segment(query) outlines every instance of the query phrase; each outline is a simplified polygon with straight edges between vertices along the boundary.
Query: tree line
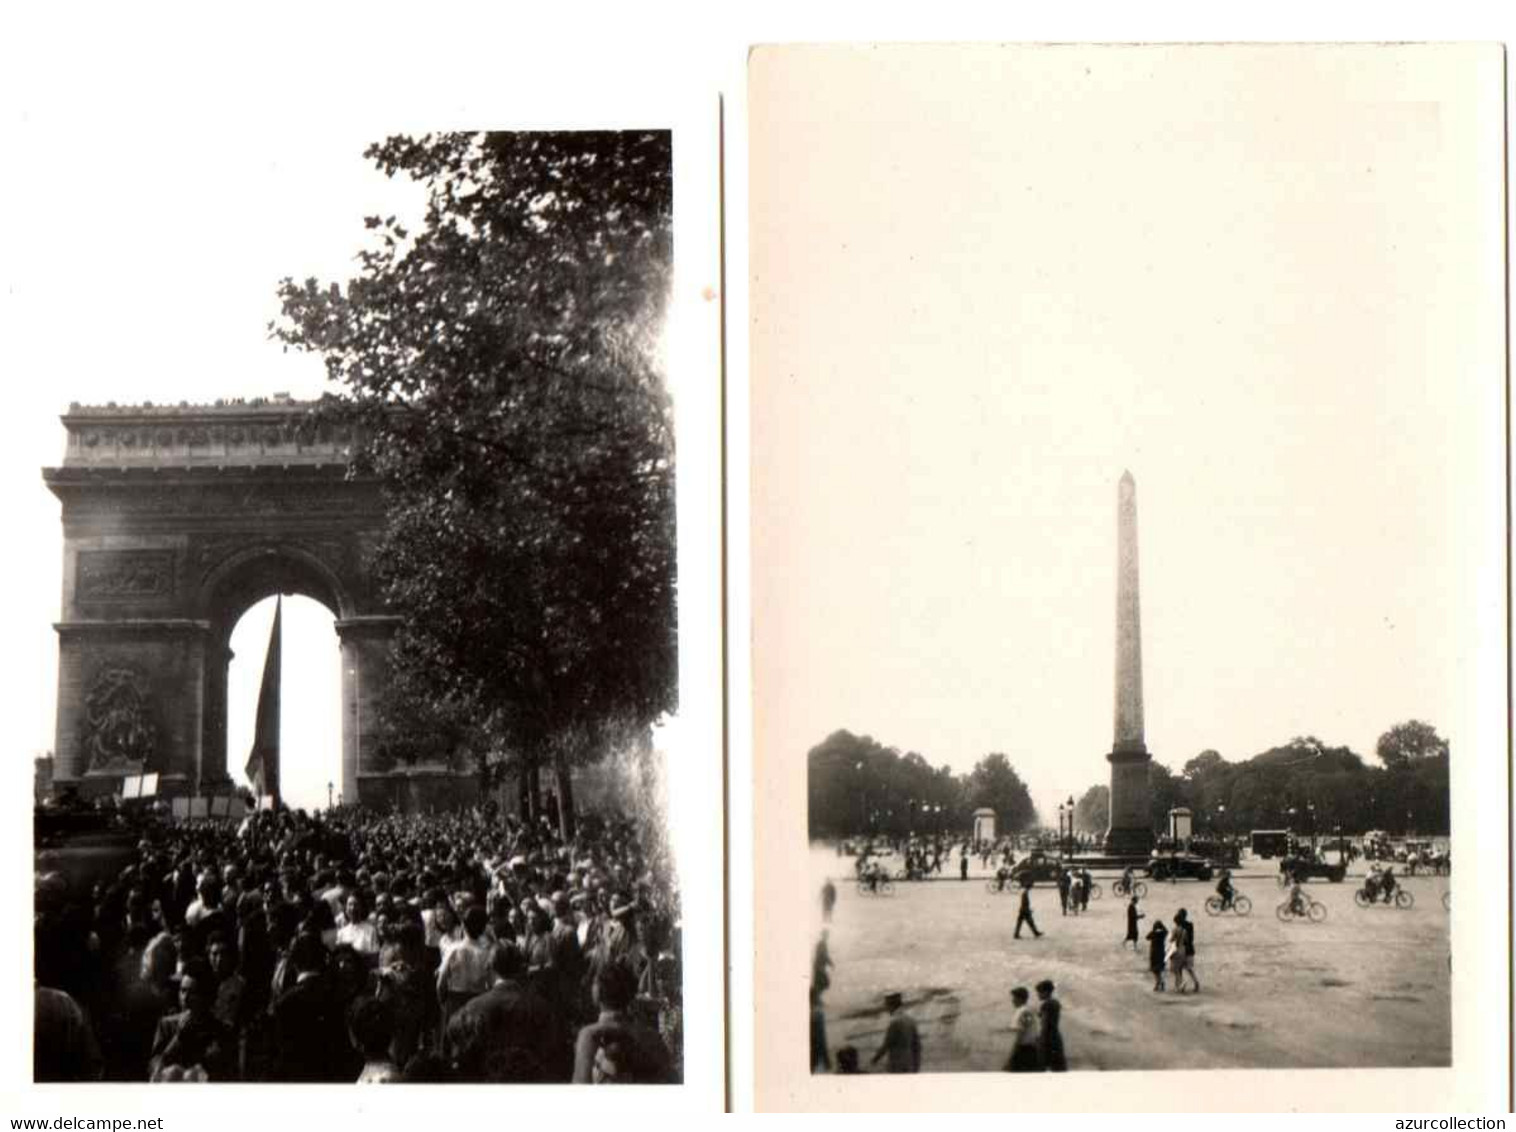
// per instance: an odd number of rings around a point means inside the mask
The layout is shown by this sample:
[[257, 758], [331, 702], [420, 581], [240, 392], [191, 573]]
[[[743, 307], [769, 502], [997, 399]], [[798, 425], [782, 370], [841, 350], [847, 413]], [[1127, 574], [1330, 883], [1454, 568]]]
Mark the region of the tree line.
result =
[[[1450, 751], [1448, 741], [1425, 721], [1409, 720], [1386, 731], [1376, 743], [1377, 767], [1346, 746], [1329, 746], [1315, 736], [1302, 736], [1235, 763], [1209, 748], [1186, 761], [1177, 775], [1156, 759], [1150, 766], [1153, 829], [1166, 829], [1168, 810], [1182, 805], [1191, 809], [1195, 829], [1224, 834], [1244, 834], [1253, 829], [1287, 828], [1303, 834], [1359, 833], [1380, 829], [1391, 835], [1447, 836], [1450, 828]], [[1109, 823], [1109, 790], [1105, 784], [1092, 785], [1075, 804], [1075, 826], [1080, 831], [1103, 832]]]
[[810, 751], [808, 757], [809, 832], [812, 838], [849, 836], [864, 833], [894, 834], [943, 832], [960, 835], [970, 828], [973, 810], [984, 806], [996, 810], [999, 832], [1017, 832], [1037, 827], [1040, 819], [1027, 787], [1004, 753], [988, 753], [967, 775], [958, 775], [948, 766], [933, 767], [923, 755], [885, 746], [872, 738], [840, 729]]

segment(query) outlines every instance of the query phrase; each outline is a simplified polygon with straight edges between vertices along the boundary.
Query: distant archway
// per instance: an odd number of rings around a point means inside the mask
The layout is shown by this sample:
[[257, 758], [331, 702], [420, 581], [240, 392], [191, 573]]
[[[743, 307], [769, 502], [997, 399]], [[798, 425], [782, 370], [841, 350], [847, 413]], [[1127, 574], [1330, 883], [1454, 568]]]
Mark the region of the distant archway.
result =
[[231, 629], [256, 601], [279, 592], [309, 596], [333, 612], [342, 655], [342, 794], [367, 803], [447, 804], [459, 800], [473, 780], [428, 769], [425, 788], [418, 790], [414, 770], [392, 767], [381, 754], [379, 719], [388, 673], [388, 645], [397, 620], [384, 609], [372, 577], [371, 557], [385, 518], [378, 481], [350, 475], [351, 432], [310, 421], [308, 404], [278, 399], [210, 406], [73, 408], [61, 418], [69, 436], [63, 466], [43, 470], [45, 483], [62, 502], [64, 541], [55, 781], [90, 793], [113, 790], [123, 775], [156, 771], [164, 794], [202, 794], [231, 789], [226, 750], [226, 684]]

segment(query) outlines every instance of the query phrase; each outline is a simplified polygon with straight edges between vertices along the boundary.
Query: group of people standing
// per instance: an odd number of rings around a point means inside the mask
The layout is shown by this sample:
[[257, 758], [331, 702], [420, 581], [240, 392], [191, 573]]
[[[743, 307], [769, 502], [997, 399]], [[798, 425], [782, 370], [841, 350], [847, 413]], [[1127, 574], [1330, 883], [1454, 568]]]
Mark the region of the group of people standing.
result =
[[[1149, 968], [1154, 977], [1153, 991], [1167, 990], [1166, 975], [1173, 977], [1173, 991], [1185, 993], [1184, 979], [1187, 975], [1197, 993], [1201, 988], [1195, 969], [1195, 936], [1194, 925], [1186, 909], [1181, 908], [1174, 914], [1172, 931], [1160, 920], [1156, 920], [1145, 936], [1149, 946]], [[1140, 909], [1138, 897], [1134, 895], [1129, 898], [1126, 913], [1126, 932], [1124, 943], [1130, 943], [1135, 951], [1139, 947], [1139, 921], [1146, 916]]]
[[39, 873], [36, 896], [36, 1019], [34, 1073], [38, 1081], [502, 1082], [642, 1083], [678, 1080], [682, 1058], [682, 1004], [678, 899], [666, 851], [631, 822], [588, 817], [572, 838], [483, 809], [436, 815], [382, 814], [350, 807], [322, 815], [264, 811], [245, 821], [145, 825], [131, 863], [90, 888], [56, 870]]

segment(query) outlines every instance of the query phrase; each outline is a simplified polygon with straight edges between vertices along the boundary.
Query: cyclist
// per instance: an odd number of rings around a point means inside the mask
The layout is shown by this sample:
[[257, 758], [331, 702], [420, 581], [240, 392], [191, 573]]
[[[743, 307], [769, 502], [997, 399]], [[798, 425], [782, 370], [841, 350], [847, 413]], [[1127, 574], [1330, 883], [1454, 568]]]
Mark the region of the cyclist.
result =
[[1011, 879], [1012, 873], [1011, 867], [1003, 863], [997, 868], [996, 877], [996, 887], [997, 891], [1003, 891], [1007, 883]]
[[1134, 871], [1132, 866], [1129, 865], [1124, 868], [1121, 878], [1116, 887], [1117, 892], [1122, 895], [1132, 896], [1134, 879]]
[[1385, 869], [1380, 879], [1383, 895], [1383, 901], [1387, 904], [1392, 901], [1397, 887], [1397, 883], [1393, 869], [1393, 864], [1389, 864]]
[[1216, 889], [1217, 894], [1221, 897], [1223, 910], [1232, 908], [1235, 893], [1229, 868], [1223, 867]]
[[1309, 906], [1298, 877], [1292, 880], [1289, 900], [1291, 913], [1298, 916], [1307, 916], [1309, 911]]

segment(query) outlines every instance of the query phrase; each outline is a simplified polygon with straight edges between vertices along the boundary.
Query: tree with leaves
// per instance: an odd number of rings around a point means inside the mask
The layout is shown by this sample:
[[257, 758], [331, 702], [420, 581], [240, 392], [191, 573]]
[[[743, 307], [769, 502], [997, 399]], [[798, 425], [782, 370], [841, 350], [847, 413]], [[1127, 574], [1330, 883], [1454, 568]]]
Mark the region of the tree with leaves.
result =
[[1448, 741], [1439, 735], [1435, 727], [1428, 723], [1414, 719], [1394, 726], [1379, 737], [1376, 746], [1376, 753], [1385, 767], [1392, 770], [1418, 760], [1439, 757], [1448, 757], [1450, 750]]
[[1038, 821], [1036, 809], [1027, 787], [1004, 753], [995, 752], [987, 755], [977, 763], [967, 779], [968, 800], [972, 808], [988, 807], [996, 811], [998, 831], [1019, 832], [1036, 826]]
[[1110, 827], [1110, 796], [1109, 787], [1104, 784], [1097, 784], [1086, 790], [1076, 802], [1074, 821], [1076, 830], [1082, 833], [1105, 834]]
[[618, 745], [645, 743], [648, 726], [676, 707], [674, 442], [660, 341], [671, 276], [672, 184], [670, 135], [659, 131], [575, 133], [464, 133], [389, 138], [366, 153], [387, 176], [408, 176], [426, 187], [426, 214], [415, 232], [395, 218], [367, 218], [376, 242], [359, 255], [360, 273], [345, 286], [285, 280], [280, 289], [283, 317], [271, 330], [288, 345], [319, 352], [340, 391], [320, 411], [359, 425], [355, 469], [379, 475], [388, 492], [389, 522], [374, 560], [387, 604], [402, 618], [393, 646], [395, 735], [421, 734], [436, 722], [483, 767], [511, 767], [521, 776], [529, 817], [539, 798], [538, 770], [554, 769], [565, 833], [573, 829], [572, 769]]

